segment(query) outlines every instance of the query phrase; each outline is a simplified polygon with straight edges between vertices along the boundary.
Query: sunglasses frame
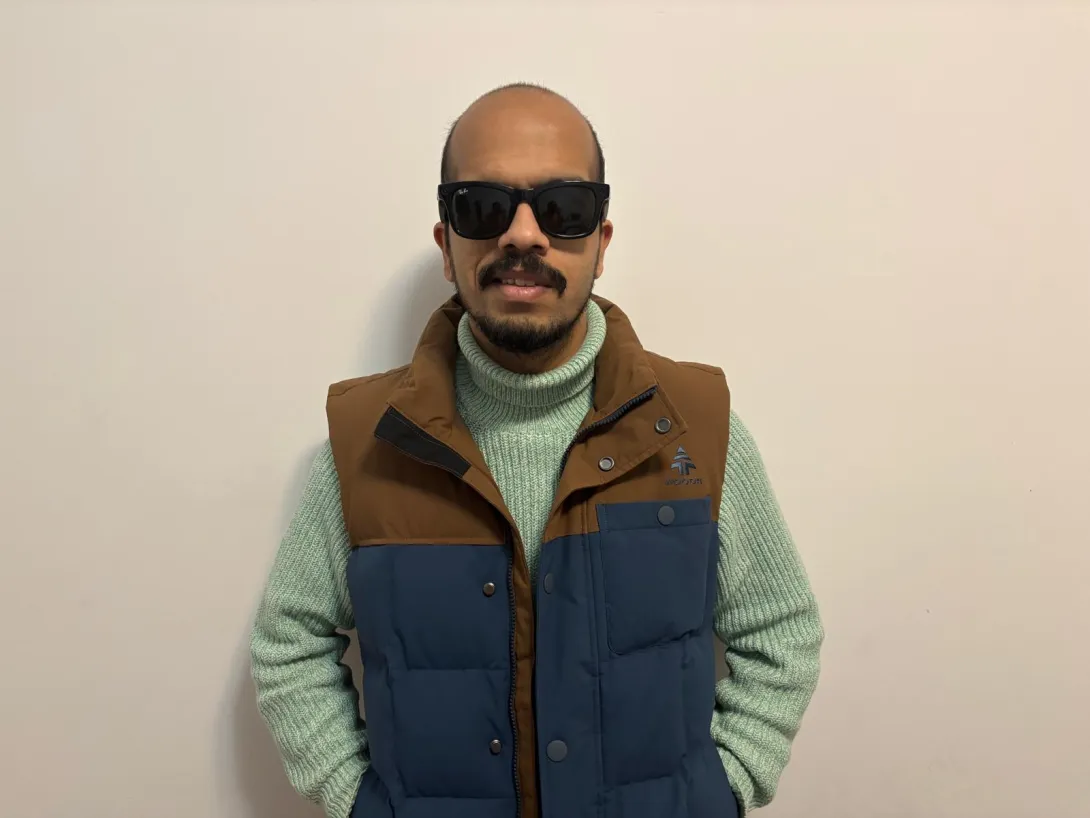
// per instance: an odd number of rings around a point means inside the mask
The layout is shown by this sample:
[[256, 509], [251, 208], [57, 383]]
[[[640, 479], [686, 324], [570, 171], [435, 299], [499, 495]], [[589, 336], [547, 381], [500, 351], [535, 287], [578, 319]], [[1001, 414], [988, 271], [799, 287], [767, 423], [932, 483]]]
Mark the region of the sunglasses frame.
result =
[[[576, 240], [590, 237], [607, 217], [610, 195], [610, 186], [604, 183], [581, 180], [561, 180], [547, 183], [536, 188], [516, 188], [497, 183], [473, 180], [444, 183], [438, 186], [439, 219], [463, 239], [486, 241], [497, 238], [507, 231], [514, 219], [518, 207], [524, 202], [529, 204], [540, 229], [552, 238], [563, 240]], [[468, 186], [489, 188], [507, 193], [511, 199], [509, 217], [503, 230], [492, 235], [483, 237], [468, 236], [459, 231], [449, 216], [453, 196], [463, 188]], [[581, 187], [591, 190], [595, 198], [595, 215], [592, 221], [592, 226], [588, 231], [575, 235], [555, 235], [542, 226], [535, 205], [538, 197], [551, 190], [566, 187]]]

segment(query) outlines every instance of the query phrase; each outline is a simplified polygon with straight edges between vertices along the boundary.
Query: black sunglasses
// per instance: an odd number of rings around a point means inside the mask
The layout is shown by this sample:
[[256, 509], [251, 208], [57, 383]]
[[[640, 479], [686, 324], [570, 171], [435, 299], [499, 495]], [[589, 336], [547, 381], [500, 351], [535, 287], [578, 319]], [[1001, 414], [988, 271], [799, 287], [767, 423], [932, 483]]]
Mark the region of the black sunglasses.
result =
[[532, 189], [520, 189], [489, 182], [467, 181], [440, 184], [438, 190], [440, 220], [451, 227], [458, 236], [473, 240], [494, 239], [504, 234], [513, 222], [518, 205], [528, 202], [542, 231], [552, 237], [562, 239], [581, 239], [593, 234], [608, 212], [610, 189], [608, 184], [585, 181], [556, 181]]

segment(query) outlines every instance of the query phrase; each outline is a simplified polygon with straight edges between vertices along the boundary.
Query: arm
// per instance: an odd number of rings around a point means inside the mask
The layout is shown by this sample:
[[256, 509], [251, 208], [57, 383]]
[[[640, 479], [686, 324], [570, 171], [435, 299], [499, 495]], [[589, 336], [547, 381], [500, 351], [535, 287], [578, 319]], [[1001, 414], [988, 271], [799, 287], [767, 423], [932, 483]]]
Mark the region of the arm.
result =
[[810, 585], [772, 490], [757, 447], [738, 417], [731, 413], [731, 433], [719, 522], [720, 550], [715, 631], [726, 646], [726, 659], [731, 673], [717, 683], [711, 732], [743, 811], [767, 804], [773, 798], [780, 776], [789, 759], [791, 744], [817, 683], [823, 631]]
[[290, 782], [304, 797], [321, 804], [331, 818], [346, 818], [352, 809], [361, 776], [368, 766], [366, 729], [359, 716], [358, 697], [348, 669], [340, 663], [350, 641], [338, 631], [355, 627], [345, 576], [349, 548], [331, 450], [327, 442], [316, 459], [298, 509], [279, 548], [251, 636], [251, 659], [259, 709], [279, 748]]

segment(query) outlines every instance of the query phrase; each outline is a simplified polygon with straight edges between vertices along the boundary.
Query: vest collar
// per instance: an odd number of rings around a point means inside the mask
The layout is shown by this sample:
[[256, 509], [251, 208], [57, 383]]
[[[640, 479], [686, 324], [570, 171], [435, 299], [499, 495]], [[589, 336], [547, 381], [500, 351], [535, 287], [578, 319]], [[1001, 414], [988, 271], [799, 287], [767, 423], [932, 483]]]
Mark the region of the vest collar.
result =
[[[422, 334], [411, 363], [389, 400], [391, 406], [426, 433], [454, 448], [465, 457], [476, 448], [457, 411], [454, 379], [458, 350], [457, 331], [464, 309], [459, 299], [455, 296], [433, 313]], [[658, 387], [654, 369], [628, 318], [619, 307], [598, 296], [592, 296], [605, 315], [607, 323], [605, 343], [596, 360], [593, 408], [585, 423], [593, 423], [617, 412], [628, 402]]]

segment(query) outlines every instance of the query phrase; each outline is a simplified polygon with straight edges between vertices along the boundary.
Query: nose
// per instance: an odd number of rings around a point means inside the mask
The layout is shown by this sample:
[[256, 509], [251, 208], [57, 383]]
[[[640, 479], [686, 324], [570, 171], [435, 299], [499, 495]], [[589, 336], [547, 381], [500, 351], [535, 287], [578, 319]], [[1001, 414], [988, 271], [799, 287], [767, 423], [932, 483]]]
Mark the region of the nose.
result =
[[545, 253], [549, 247], [549, 239], [540, 228], [532, 209], [528, 203], [524, 202], [517, 207], [514, 219], [506, 232], [498, 240], [501, 248], [516, 250], [521, 253], [530, 252]]

